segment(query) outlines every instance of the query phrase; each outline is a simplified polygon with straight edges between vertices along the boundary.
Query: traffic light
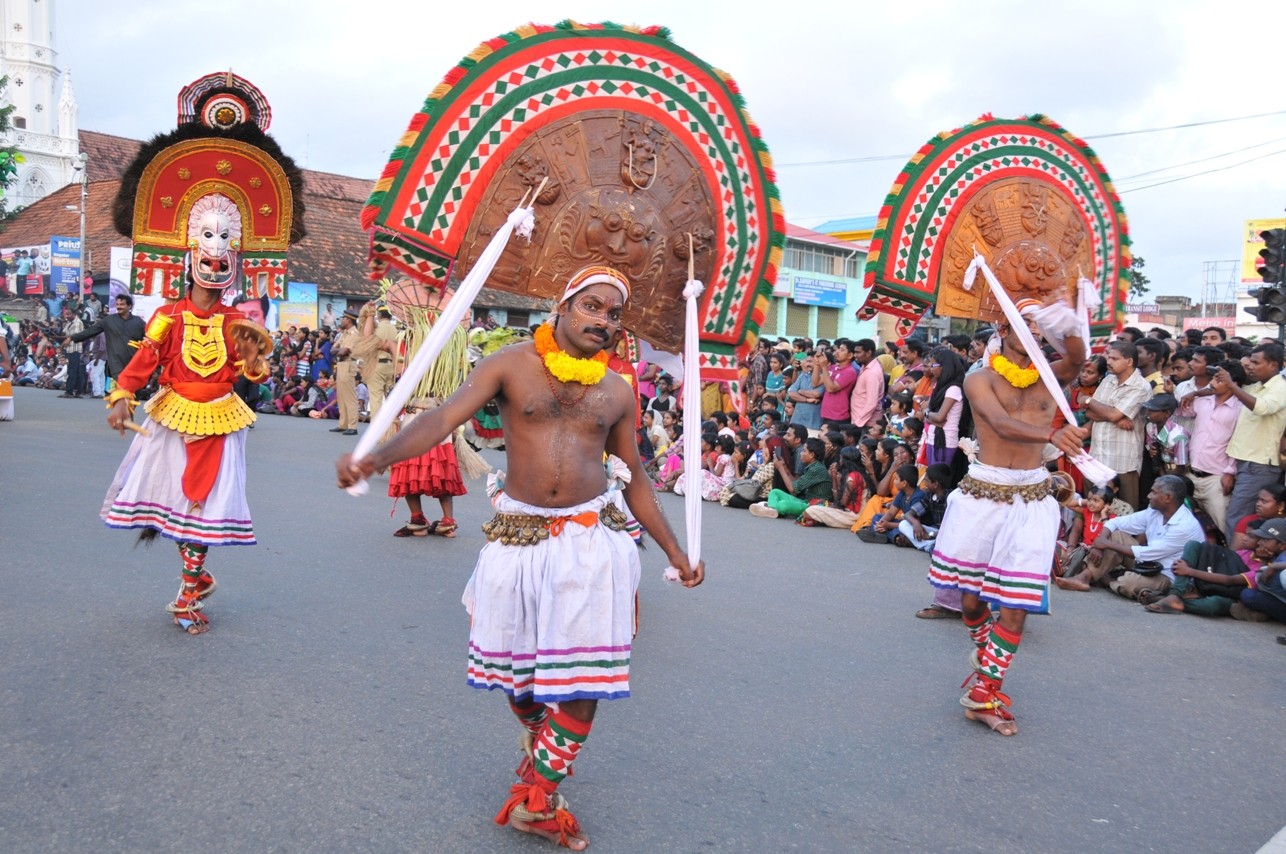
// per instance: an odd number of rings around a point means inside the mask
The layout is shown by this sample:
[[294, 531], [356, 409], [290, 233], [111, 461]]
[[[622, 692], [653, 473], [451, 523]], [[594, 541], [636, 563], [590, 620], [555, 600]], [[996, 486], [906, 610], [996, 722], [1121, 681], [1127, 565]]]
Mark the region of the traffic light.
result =
[[1261, 322], [1281, 325], [1286, 323], [1286, 229], [1278, 228], [1261, 232], [1259, 236], [1265, 244], [1259, 253], [1264, 262], [1256, 269], [1266, 286], [1250, 290], [1249, 295], [1257, 300], [1257, 305], [1244, 309]]

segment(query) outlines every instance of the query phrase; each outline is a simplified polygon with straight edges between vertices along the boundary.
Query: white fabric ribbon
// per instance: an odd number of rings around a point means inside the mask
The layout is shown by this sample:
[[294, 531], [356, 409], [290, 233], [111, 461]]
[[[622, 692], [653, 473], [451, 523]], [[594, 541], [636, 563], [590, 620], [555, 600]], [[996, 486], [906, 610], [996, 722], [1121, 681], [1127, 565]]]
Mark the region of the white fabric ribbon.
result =
[[[700, 484], [701, 430], [701, 392], [698, 302], [705, 285], [692, 278], [686, 284], [683, 293], [685, 300], [685, 320], [683, 385], [682, 389], [684, 418], [683, 440], [684, 469], [686, 473], [685, 506], [687, 555], [690, 567], [695, 567], [700, 560], [702, 516], [702, 500]], [[663, 574], [667, 581], [680, 581], [680, 573], [676, 567], [668, 566]]]
[[[965, 273], [963, 285], [966, 290], [971, 290], [977, 273], [981, 271], [990, 287], [992, 295], [1000, 305], [1010, 326], [1010, 333], [1016, 335], [1023, 345], [1042, 381], [1069, 424], [1076, 425], [1077, 420], [1055, 375], [1041, 348], [1014, 303], [980, 254], [976, 254]], [[1096, 485], [1106, 485], [1117, 473], [1093, 457], [1085, 450], [1070, 459]], [[1054, 315], [1065, 321], [1066, 306], [1064, 311]], [[1038, 324], [1042, 321], [1038, 311], [1036, 320]]]
[[[384, 403], [359, 439], [352, 455], [354, 462], [368, 456], [388, 430], [413, 394], [420, 381], [446, 346], [453, 332], [466, 315], [490, 275], [514, 232], [529, 239], [534, 227], [533, 201], [529, 206], [516, 208], [507, 218], [505, 223], [495, 234], [435, 323], [418, 351], [405, 369], [401, 378], [388, 394]], [[370, 485], [364, 480], [347, 488], [350, 495], [358, 496], [366, 494]]]
[[1090, 325], [1090, 320], [1095, 309], [1103, 304], [1097, 288], [1093, 282], [1081, 275], [1078, 279], [1078, 295], [1077, 312], [1083, 317], [1083, 336], [1087, 349], [1091, 340]]

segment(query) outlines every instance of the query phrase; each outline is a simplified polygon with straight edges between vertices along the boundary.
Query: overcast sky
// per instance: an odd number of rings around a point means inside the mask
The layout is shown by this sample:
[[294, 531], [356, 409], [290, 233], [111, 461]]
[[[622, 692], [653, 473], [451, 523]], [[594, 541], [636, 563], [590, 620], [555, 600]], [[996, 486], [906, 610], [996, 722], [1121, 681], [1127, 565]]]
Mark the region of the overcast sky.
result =
[[[600, 20], [669, 26], [675, 42], [735, 76], [776, 160], [788, 221], [810, 227], [831, 218], [875, 214], [905, 159], [934, 134], [990, 112], [1001, 118], [1044, 112], [1081, 137], [1286, 111], [1286, 3], [1191, 0], [1184, 2], [890, 2], [725, 3], [661, 0], [628, 3], [537, 0], [447, 3], [404, 0], [225, 0], [216, 4], [180, 0], [56, 0], [58, 62], [72, 69], [82, 128], [142, 139], [173, 128], [178, 88], [207, 72], [231, 68], [260, 87], [274, 108], [273, 136], [302, 166], [374, 179], [410, 117], [446, 70], [478, 43], [527, 21]], [[1136, 253], [1146, 258], [1153, 294], [1201, 295], [1204, 262], [1239, 258], [1245, 219], [1286, 216], [1286, 113], [1265, 118], [1090, 140], [1122, 194]], [[1145, 189], [1148, 185], [1274, 153], [1254, 163]], [[837, 165], [790, 165], [887, 155], [900, 159]]]

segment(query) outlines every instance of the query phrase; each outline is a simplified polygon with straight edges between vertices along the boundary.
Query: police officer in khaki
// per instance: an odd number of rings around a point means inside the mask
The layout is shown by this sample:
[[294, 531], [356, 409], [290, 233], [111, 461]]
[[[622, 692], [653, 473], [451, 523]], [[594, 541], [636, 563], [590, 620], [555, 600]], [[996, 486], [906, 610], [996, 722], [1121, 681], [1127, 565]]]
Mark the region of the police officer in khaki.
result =
[[360, 338], [356, 327], [357, 313], [347, 309], [339, 320], [340, 332], [332, 348], [332, 356], [335, 366], [336, 394], [339, 412], [339, 425], [329, 431], [356, 436], [359, 408], [356, 392], [356, 362], [353, 357], [353, 348]]
[[[394, 383], [394, 371], [392, 347], [379, 351], [376, 364], [369, 370], [364, 366], [363, 375], [367, 382], [370, 396], [369, 409], [371, 418], [374, 419]], [[397, 340], [397, 331], [392, 321], [389, 309], [382, 305], [378, 309], [378, 322], [374, 330], [374, 335], [383, 345], [390, 345]]]

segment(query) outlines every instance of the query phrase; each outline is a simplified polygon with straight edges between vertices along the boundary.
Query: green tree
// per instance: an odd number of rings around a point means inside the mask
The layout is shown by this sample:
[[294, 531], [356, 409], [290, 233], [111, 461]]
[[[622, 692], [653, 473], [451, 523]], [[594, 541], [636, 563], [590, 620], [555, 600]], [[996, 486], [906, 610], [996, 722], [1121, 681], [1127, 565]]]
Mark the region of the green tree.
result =
[[[8, 201], [6, 190], [16, 182], [17, 176], [17, 165], [23, 162], [23, 158], [13, 146], [0, 148], [0, 221], [8, 215]], [[7, 134], [11, 128], [10, 117], [15, 108], [14, 104], [0, 108], [0, 135]], [[8, 76], [0, 77], [0, 97], [8, 86]]]
[[1132, 298], [1142, 297], [1149, 289], [1148, 287], [1150, 280], [1142, 271], [1146, 262], [1142, 257], [1135, 255], [1132, 259], [1130, 270], [1130, 287], [1129, 296]]

